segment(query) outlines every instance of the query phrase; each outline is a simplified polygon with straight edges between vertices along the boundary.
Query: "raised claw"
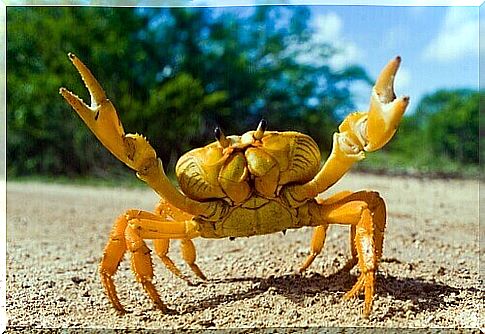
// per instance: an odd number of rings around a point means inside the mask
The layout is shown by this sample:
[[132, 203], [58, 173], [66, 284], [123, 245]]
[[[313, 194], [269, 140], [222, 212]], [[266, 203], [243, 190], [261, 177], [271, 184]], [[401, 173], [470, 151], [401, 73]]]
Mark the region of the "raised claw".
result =
[[107, 149], [120, 160], [136, 171], [141, 171], [148, 162], [156, 161], [156, 153], [145, 138], [139, 135], [125, 135], [124, 130], [115, 108], [111, 102], [107, 97], [103, 89], [91, 72], [74, 54], [68, 53], [69, 58], [81, 76], [84, 83], [90, 94], [91, 102], [89, 106], [80, 98], [65, 88], [60, 88], [60, 93], [76, 112], [90, 129]]
[[394, 79], [402, 59], [398, 56], [388, 63], [381, 72], [374, 86], [372, 91], [365, 135], [365, 140], [364, 151], [371, 152], [377, 150], [385, 145], [392, 138], [396, 131], [399, 123], [404, 113], [409, 102], [409, 97], [405, 96], [397, 98], [394, 92]]

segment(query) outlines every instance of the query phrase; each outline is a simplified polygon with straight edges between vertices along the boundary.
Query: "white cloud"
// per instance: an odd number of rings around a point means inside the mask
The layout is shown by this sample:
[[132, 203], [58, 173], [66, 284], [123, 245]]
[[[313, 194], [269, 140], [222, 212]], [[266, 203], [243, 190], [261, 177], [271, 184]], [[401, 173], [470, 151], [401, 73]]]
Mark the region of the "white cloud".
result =
[[460, 60], [470, 54], [477, 55], [478, 51], [479, 28], [478, 9], [467, 7], [450, 7], [447, 11], [444, 22], [436, 38], [432, 40], [425, 49], [423, 53], [424, 59], [432, 61], [447, 62]]
[[394, 85], [396, 93], [398, 96], [402, 93], [400, 92], [404, 92], [410, 87], [411, 81], [411, 74], [409, 70], [405, 67], [401, 66], [398, 71], [396, 75]]
[[[311, 44], [315, 44], [317, 46], [326, 43], [330, 44], [339, 51], [338, 53], [327, 62], [334, 70], [339, 70], [349, 65], [357, 63], [362, 57], [363, 52], [358, 48], [356, 44], [347, 39], [343, 35], [343, 22], [339, 15], [333, 12], [329, 12], [324, 14], [314, 16], [309, 24], [314, 31], [311, 41]], [[303, 63], [317, 65], [321, 65], [325, 59], [321, 58], [318, 48], [312, 48], [312, 49], [299, 57], [298, 60]]]
[[316, 32], [314, 39], [317, 42], [327, 42], [333, 40], [338, 36], [341, 35], [342, 29], [343, 24], [341, 18], [337, 14], [333, 12], [328, 12], [330, 13], [319, 15], [314, 17], [311, 23]]

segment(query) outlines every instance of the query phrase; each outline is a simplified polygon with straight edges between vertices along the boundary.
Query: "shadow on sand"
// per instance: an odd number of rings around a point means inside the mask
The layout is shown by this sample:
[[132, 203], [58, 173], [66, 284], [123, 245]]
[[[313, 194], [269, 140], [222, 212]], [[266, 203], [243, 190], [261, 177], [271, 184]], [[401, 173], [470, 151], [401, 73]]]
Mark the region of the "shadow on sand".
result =
[[[357, 275], [353, 275], [346, 271], [340, 271], [328, 276], [324, 276], [317, 273], [302, 275], [295, 273], [282, 275], [277, 277], [271, 276], [266, 278], [254, 277], [239, 277], [208, 280], [205, 284], [214, 288], [215, 295], [192, 304], [185, 305], [183, 313], [190, 313], [216, 307], [221, 304], [249, 299], [265, 293], [271, 289], [271, 293], [283, 295], [295, 303], [303, 306], [306, 298], [317, 295], [333, 294], [337, 293], [340, 297], [346, 292], [350, 290], [357, 279]], [[401, 278], [386, 274], [378, 273], [376, 284], [376, 294], [380, 296], [390, 296], [397, 300], [412, 302], [415, 313], [431, 311], [458, 303], [457, 301], [451, 302], [446, 298], [452, 294], [458, 295], [463, 289], [453, 287], [431, 280], [426, 280], [418, 278]], [[235, 282], [249, 282], [253, 285], [244, 292], [217, 295], [217, 285]], [[474, 287], [464, 289], [472, 293], [482, 293]]]

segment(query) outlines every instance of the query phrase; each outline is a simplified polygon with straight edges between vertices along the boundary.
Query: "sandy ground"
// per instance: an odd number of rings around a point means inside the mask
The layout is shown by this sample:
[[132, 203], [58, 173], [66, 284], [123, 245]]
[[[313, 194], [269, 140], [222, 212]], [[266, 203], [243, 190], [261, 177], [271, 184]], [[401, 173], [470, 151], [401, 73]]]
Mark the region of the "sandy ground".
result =
[[[364, 298], [345, 303], [340, 297], [353, 286], [358, 274], [356, 269], [348, 273], [338, 271], [346, 261], [349, 252], [348, 226], [331, 226], [324, 251], [304, 275], [296, 275], [296, 268], [306, 258], [312, 230], [308, 228], [266, 236], [228, 240], [195, 240], [198, 251], [198, 263], [209, 278], [207, 282], [190, 286], [170, 273], [155, 258], [156, 285], [168, 306], [175, 310], [175, 314], [165, 315], [155, 309], [132, 275], [129, 262], [125, 257], [116, 278], [120, 298], [130, 313], [121, 317], [115, 313], [103, 292], [98, 275], [98, 264], [114, 218], [128, 208], [152, 209], [158, 198], [150, 189], [99, 188], [35, 183], [7, 183], [7, 309], [9, 330], [21, 327], [49, 328], [56, 327], [97, 328], [236, 328], [259, 327], [344, 327], [351, 326], [484, 328], [483, 297], [484, 287], [480, 284], [479, 261], [479, 186], [477, 181], [433, 180], [351, 174], [334, 186], [329, 194], [346, 189], [375, 189], [386, 199], [389, 212], [383, 258], [377, 280], [377, 294], [372, 315], [368, 321], [359, 317]], [[191, 274], [179, 255], [178, 242], [174, 242], [171, 253], [172, 258], [187, 274]]]

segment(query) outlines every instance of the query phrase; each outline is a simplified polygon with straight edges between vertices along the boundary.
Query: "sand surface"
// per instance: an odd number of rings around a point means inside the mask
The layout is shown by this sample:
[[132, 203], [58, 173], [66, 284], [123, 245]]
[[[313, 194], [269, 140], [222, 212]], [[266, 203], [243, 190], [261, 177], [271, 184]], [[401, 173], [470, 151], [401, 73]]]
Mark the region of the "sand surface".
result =
[[364, 321], [360, 316], [363, 298], [348, 302], [342, 300], [342, 295], [352, 287], [358, 275], [356, 268], [349, 273], [338, 271], [349, 257], [348, 226], [330, 226], [324, 250], [304, 275], [296, 275], [296, 269], [307, 256], [312, 229], [306, 228], [265, 236], [227, 240], [196, 239], [198, 263], [210, 280], [202, 283], [193, 276], [181, 259], [178, 241], [173, 241], [170, 256], [197, 286], [191, 286], [174, 276], [154, 257], [155, 283], [167, 305], [174, 310], [174, 314], [166, 315], [157, 311], [134, 278], [126, 255], [115, 278], [120, 299], [130, 313], [119, 317], [109, 303], [102, 289], [98, 274], [98, 264], [114, 218], [128, 208], [152, 209], [158, 198], [150, 189], [107, 188], [36, 183], [7, 183], [7, 303], [8, 325], [11, 330], [21, 327], [49, 328], [56, 327], [97, 328], [235, 328], [260, 327], [344, 327], [351, 326], [484, 328], [483, 300], [484, 288], [480, 283], [479, 260], [479, 183], [472, 180], [433, 180], [352, 174], [347, 176], [329, 191], [327, 195], [346, 189], [356, 190], [371, 189], [379, 191], [386, 201], [389, 213], [383, 256], [377, 280], [377, 293], [371, 318]]

